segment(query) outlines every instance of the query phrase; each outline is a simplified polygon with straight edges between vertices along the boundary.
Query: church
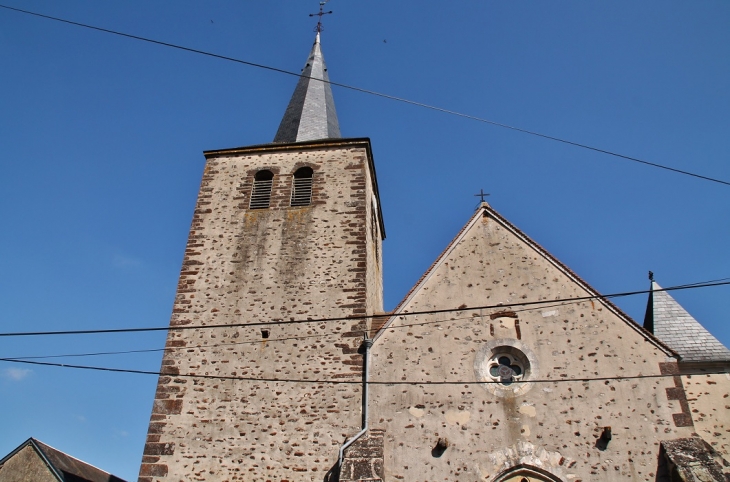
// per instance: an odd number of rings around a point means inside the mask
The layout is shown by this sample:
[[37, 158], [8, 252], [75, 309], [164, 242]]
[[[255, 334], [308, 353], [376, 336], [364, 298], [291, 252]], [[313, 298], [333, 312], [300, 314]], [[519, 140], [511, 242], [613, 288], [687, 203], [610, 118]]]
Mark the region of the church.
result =
[[383, 312], [382, 243], [386, 235], [370, 138], [342, 138], [318, 34], [272, 144], [205, 151], [206, 164], [188, 237], [139, 476], [139, 481], [521, 481], [709, 481], [730, 479], [730, 352], [653, 280], [642, 327], [484, 201], [392, 313]]

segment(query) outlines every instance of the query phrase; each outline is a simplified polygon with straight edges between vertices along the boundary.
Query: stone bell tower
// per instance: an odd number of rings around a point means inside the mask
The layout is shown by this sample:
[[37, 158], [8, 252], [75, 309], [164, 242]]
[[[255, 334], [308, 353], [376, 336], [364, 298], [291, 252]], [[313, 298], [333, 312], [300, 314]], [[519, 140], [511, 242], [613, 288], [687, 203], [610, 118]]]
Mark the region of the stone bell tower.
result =
[[341, 138], [318, 33], [313, 47], [273, 143], [205, 152], [206, 163], [185, 253], [140, 472], [140, 481], [169, 480], [321, 481], [336, 462], [341, 444], [361, 429], [363, 357], [359, 350], [370, 320], [356, 317], [382, 312], [381, 243], [384, 233], [370, 141], [366, 138]]

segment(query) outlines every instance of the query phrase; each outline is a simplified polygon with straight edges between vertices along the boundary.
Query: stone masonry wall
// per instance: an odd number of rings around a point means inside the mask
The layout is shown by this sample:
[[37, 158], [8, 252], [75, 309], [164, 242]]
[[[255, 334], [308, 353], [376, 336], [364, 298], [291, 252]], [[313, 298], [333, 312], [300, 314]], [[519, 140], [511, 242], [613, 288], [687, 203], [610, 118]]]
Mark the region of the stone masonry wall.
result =
[[692, 417], [696, 433], [726, 459], [730, 461], [730, 374], [698, 374], [681, 377], [685, 391], [689, 410]]
[[[271, 146], [209, 153], [194, 215], [171, 320], [171, 327], [224, 326], [170, 331], [155, 400], [139, 480], [320, 481], [336, 463], [339, 446], [361, 428], [362, 357], [358, 352], [367, 323], [361, 319], [324, 322], [281, 324], [287, 321], [363, 315], [382, 310], [382, 293], [377, 292], [380, 282], [371, 280], [366, 265], [373, 238], [368, 235], [368, 206], [374, 191], [369, 179], [367, 142], [342, 140], [305, 146]], [[307, 207], [289, 208], [292, 173], [303, 165], [313, 167], [313, 203]], [[267, 168], [275, 174], [270, 209], [247, 209], [255, 172]], [[189, 378], [186, 373], [220, 378]], [[270, 323], [265, 326], [246, 326], [252, 323]]]
[[[442, 480], [491, 481], [506, 470], [519, 464], [540, 469], [566, 481], [655, 480], [660, 441], [689, 436], [694, 431], [678, 399], [667, 396], [678, 392], [674, 377], [564, 382], [568, 379], [661, 374], [665, 364], [675, 365], [667, 353], [598, 300], [564, 303], [397, 317], [375, 342], [371, 352], [371, 382], [389, 382], [393, 384], [371, 384], [370, 427], [384, 431], [384, 480], [416, 482]], [[589, 295], [570, 275], [488, 213], [484, 212], [408, 303], [405, 312], [579, 297]], [[501, 347], [522, 352], [528, 363], [528, 379], [549, 379], [557, 382], [506, 385], [474, 383], [490, 380], [484, 362]], [[605, 427], [611, 427], [612, 439], [602, 446], [600, 439]], [[438, 439], [449, 441], [446, 450], [438, 450]], [[437, 382], [464, 382], [444, 386]]]
[[[366, 265], [367, 271], [368, 293], [372, 294], [368, 299], [368, 313], [375, 313], [382, 312], [383, 308], [382, 243], [384, 233], [381, 232], [379, 215], [380, 215], [377, 205], [379, 202], [375, 194], [371, 192], [366, 206], [367, 210], [367, 233], [369, 240], [367, 252], [367, 261]], [[373, 174], [369, 170], [366, 172], [367, 180], [367, 185], [373, 185]], [[369, 327], [372, 327], [372, 321], [370, 318], [367, 322]]]

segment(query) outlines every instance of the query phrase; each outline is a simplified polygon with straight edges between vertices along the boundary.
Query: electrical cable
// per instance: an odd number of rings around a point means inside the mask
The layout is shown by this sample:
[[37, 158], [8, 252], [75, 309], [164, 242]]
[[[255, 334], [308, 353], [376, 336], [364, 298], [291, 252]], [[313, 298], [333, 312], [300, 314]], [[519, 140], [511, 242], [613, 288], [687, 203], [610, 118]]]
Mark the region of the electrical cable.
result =
[[[220, 343], [209, 345], [176, 346], [162, 348], [118, 351], [66, 354], [31, 356], [7, 357], [6, 360], [32, 360], [56, 358], [71, 358], [97, 356], [119, 355], [170, 351], [221, 348], [234, 346], [270, 343], [317, 338], [318, 339], [342, 335], [340, 333], [334, 332], [320, 333], [322, 334], [262, 339], [230, 343]], [[405, 323], [381, 328], [381, 330], [394, 330], [435, 324], [448, 323], [467, 320], [473, 320], [474, 316], [458, 318], [451, 318], [447, 320], [438, 320], [415, 323]], [[516, 313], [548, 308], [561, 307], [571, 304], [581, 303], [582, 301], [558, 302], [552, 305], [512, 310]], [[688, 287], [726, 280], [730, 278], [723, 278], [715, 280], [679, 286]]]
[[672, 288], [680, 288], [691, 287], [699, 285], [703, 285], [703, 284], [720, 282], [730, 280], [730, 278], [719, 278], [721, 279], [717, 279], [699, 282], [680, 285], [676, 285]]
[[606, 295], [594, 295], [570, 298], [509, 303], [503, 303], [471, 307], [447, 308], [443, 309], [381, 314], [375, 315], [364, 315], [310, 319], [241, 323], [201, 325], [190, 325], [159, 327], [125, 328], [107, 329], [30, 332], [10, 332], [0, 333], [0, 337], [74, 335], [124, 333], [164, 331], [179, 331], [197, 329], [258, 327], [312, 323], [321, 323], [339, 321], [353, 321], [385, 317], [402, 316], [400, 317], [489, 309], [546, 305], [551, 303], [576, 301], [586, 301], [596, 299], [610, 299], [654, 292], [703, 288], [715, 286], [730, 285], [729, 281], [686, 285], [653, 290], [645, 290], [617, 293]]
[[41, 332], [20, 332], [0, 333], [0, 337], [21, 336], [36, 336], [121, 333], [156, 331], [163, 331], [167, 330], [180, 331], [194, 329], [270, 326], [309, 323], [318, 323], [338, 321], [352, 321], [376, 318], [398, 316], [411, 316], [498, 308], [508, 308], [516, 306], [542, 305], [551, 303], [587, 301], [594, 299], [609, 299], [653, 292], [701, 288], [730, 284], [730, 280], [726, 282], [711, 282], [682, 285], [654, 290], [646, 290], [618, 293], [606, 295], [598, 295], [561, 299], [511, 303], [470, 307], [465, 307], [395, 313], [387, 313], [376, 315], [365, 315], [299, 320], [277, 321], [206, 325], [194, 325], [159, 327], [88, 330], [51, 331]]
[[[284, 383], [346, 384], [354, 384], [361, 385], [363, 381], [360, 373], [347, 373], [359, 378], [354, 380], [316, 379], [293, 379], [262, 377], [248, 377], [220, 375], [167, 373], [151, 371], [82, 365], [78, 365], [0, 358], [1, 362], [19, 363], [35, 365], [111, 372], [175, 377], [182, 378], [197, 378], [225, 380]], [[659, 378], [666, 378], [687, 375], [702, 375], [727, 374], [729, 370], [718, 370], [716, 371], [702, 372], [644, 375], [601, 377], [563, 378], [557, 379], [539, 379], [520, 381], [515, 381], [512, 383], [550, 383], [573, 382], [614, 381]], [[370, 380], [365, 383], [372, 385], [464, 385], [501, 384], [501, 381], [409, 381], [405, 380], [395, 381], [386, 381]]]
[[341, 333], [328, 332], [320, 334], [278, 338], [261, 339], [255, 340], [230, 343], [222, 343], [207, 345], [179, 346], [174, 346], [161, 348], [119, 351], [97, 352], [86, 353], [33, 356], [7, 357], [8, 359], [17, 360], [30, 360], [54, 358], [83, 357], [95, 356], [116, 355], [158, 352], [162, 352], [180, 350], [204, 349], [217, 348], [254, 344], [300, 340], [315, 338], [320, 338], [332, 336], [341, 335]]
[[[346, 84], [305, 76], [307, 78], [350, 90], [440, 112], [538, 137], [604, 154], [657, 168], [721, 184], [730, 186], [730, 182], [680, 169], [671, 167], [630, 156], [557, 137], [537, 132], [444, 108]], [[229, 61], [284, 74], [302, 77], [299, 73], [201, 50], [130, 34], [51, 16], [0, 4], [0, 8], [98, 31], [198, 54]]]
[[[113, 355], [118, 355], [186, 350], [220, 348], [244, 345], [259, 345], [263, 343], [267, 344], [271, 343], [316, 338], [318, 339], [337, 336], [341, 336], [340, 332], [327, 332], [314, 335], [308, 335], [277, 338], [271, 338], [229, 343], [218, 343], [209, 345], [175, 346], [161, 348], [115, 351], [49, 355], [33, 356], [23, 356], [7, 357], [6, 360], [32, 360], [58, 358], [70, 358]], [[448, 323], [467, 320], [474, 320], [473, 316], [468, 317], [452, 318], [445, 320], [439, 320], [415, 323], [409, 323], [390, 326], [381, 328], [383, 330], [392, 330], [443, 323]], [[515, 313], [547, 308], [559, 307], [563, 307], [570, 304], [576, 304], [581, 302], [566, 302], [535, 308], [527, 308], [514, 310]]]

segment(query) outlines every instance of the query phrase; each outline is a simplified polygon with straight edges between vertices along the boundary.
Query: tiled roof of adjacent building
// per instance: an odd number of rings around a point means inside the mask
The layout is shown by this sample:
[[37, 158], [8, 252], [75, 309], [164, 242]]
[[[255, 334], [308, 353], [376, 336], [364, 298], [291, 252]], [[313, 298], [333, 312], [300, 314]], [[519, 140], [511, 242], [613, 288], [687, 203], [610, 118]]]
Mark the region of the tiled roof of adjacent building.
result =
[[649, 298], [644, 326], [656, 336], [679, 354], [682, 362], [730, 362], [730, 351], [685, 310], [682, 306], [656, 283], [652, 281], [652, 291]]
[[290, 143], [321, 139], [341, 137], [334, 101], [327, 71], [320, 44], [320, 34], [317, 33], [316, 39], [302, 73], [274, 139], [273, 143]]
[[6, 462], [26, 446], [31, 446], [43, 460], [53, 475], [61, 482], [71, 480], [79, 482], [125, 482], [124, 480], [117, 477], [89, 464], [67, 454], [33, 438], [29, 438], [4, 458], [0, 460], [0, 466]]

